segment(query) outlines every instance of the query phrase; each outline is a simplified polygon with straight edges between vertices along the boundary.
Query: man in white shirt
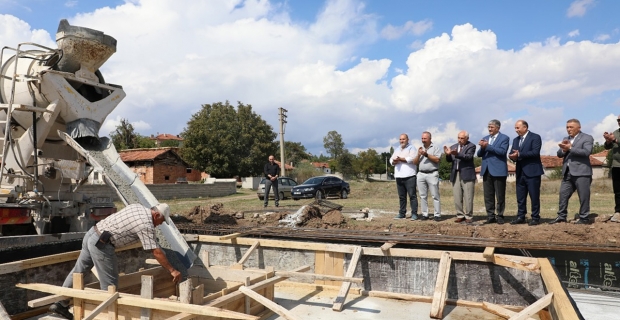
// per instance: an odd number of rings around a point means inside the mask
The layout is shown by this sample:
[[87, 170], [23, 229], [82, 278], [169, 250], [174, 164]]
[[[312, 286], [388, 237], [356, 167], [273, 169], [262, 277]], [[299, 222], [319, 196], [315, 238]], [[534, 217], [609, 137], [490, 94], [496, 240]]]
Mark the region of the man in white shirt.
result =
[[400, 206], [399, 215], [393, 219], [402, 219], [406, 218], [407, 195], [409, 197], [411, 208], [411, 220], [418, 220], [417, 209], [418, 206], [416, 192], [416, 180], [417, 166], [413, 163], [415, 158], [417, 157], [417, 149], [409, 143], [408, 135], [403, 133], [399, 138], [400, 147], [396, 149], [390, 159], [390, 163], [395, 166], [394, 175], [395, 176]]

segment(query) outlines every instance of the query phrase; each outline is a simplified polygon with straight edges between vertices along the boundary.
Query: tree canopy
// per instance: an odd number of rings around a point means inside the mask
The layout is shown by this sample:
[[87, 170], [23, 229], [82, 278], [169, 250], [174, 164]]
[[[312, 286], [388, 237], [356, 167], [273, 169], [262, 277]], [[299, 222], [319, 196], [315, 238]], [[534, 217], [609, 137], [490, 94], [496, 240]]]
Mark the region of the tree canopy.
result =
[[202, 109], [192, 115], [181, 136], [184, 140], [183, 146], [180, 150], [181, 155], [192, 167], [208, 173], [213, 177], [226, 178], [236, 176], [257, 176], [262, 175], [264, 165], [270, 154], [275, 154], [277, 150], [277, 145], [274, 141], [277, 135], [269, 124], [253, 111], [251, 105], [238, 102], [236, 109], [227, 101], [201, 105]]
[[305, 147], [300, 143], [302, 142], [297, 142], [285, 141], [284, 145], [285, 159], [286, 163], [293, 163], [296, 167], [302, 160], [306, 160], [310, 159], [310, 155], [307, 151]]
[[337, 159], [342, 154], [346, 153], [345, 146], [344, 141], [343, 143], [342, 137], [338, 132], [334, 130], [335, 131], [329, 131], [323, 140], [325, 150], [331, 155], [333, 159]]
[[126, 119], [121, 119], [120, 123], [116, 128], [114, 132], [109, 135], [116, 149], [120, 150], [142, 148], [151, 148], [155, 147], [155, 142], [147, 137], [136, 133], [134, 128], [132, 124]]

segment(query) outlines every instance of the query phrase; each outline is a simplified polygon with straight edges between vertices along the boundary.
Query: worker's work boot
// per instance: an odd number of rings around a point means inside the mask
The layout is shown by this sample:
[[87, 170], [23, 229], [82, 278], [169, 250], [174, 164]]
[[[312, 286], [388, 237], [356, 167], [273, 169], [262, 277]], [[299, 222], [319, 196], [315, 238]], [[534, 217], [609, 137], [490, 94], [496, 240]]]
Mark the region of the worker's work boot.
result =
[[59, 302], [56, 302], [49, 307], [49, 311], [55, 313], [64, 317], [70, 320], [73, 320], [73, 315], [69, 312], [69, 308], [64, 306]]

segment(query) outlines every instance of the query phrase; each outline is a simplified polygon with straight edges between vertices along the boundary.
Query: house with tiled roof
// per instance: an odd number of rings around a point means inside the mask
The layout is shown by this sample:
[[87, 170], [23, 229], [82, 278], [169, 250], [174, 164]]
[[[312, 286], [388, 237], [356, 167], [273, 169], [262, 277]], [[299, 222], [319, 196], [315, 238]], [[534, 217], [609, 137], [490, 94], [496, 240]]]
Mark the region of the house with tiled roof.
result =
[[[550, 177], [557, 168], [561, 168], [563, 163], [563, 159], [556, 156], [546, 155], [541, 155], [541, 162], [542, 162], [546, 177]], [[590, 155], [590, 163], [592, 167], [593, 171], [593, 179], [602, 178], [607, 177], [607, 169], [604, 165], [604, 162], [600, 160], [598, 156], [594, 155]]]
[[156, 147], [161, 147], [162, 143], [166, 141], [173, 141], [178, 142], [178, 143], [177, 147], [181, 147], [183, 143], [184, 139], [182, 138], [178, 135], [176, 135], [165, 133], [159, 134], [159, 132], [156, 136], [151, 134], [150, 139], [155, 141]]
[[169, 147], [165, 148], [128, 149], [119, 151], [120, 159], [146, 184], [163, 184], [186, 183], [189, 181], [199, 181], [203, 178], [203, 174], [199, 171], [192, 168], [177, 154], [178, 148], [172, 148]]
[[[507, 182], [512, 182], [516, 181], [516, 165], [509, 161], [507, 163], [508, 174], [507, 178]], [[481, 166], [479, 166], [475, 168], [476, 176], [478, 182], [482, 182], [484, 177], [480, 176]]]
[[322, 172], [327, 174], [331, 174], [331, 170], [328, 163], [324, 162], [311, 162], [311, 165], [316, 169]]

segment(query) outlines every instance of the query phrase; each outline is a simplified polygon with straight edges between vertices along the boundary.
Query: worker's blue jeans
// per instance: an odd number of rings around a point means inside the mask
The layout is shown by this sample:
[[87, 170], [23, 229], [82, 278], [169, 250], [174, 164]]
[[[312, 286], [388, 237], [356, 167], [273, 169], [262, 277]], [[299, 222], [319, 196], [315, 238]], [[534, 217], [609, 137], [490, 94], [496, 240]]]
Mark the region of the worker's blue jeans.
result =
[[94, 266], [97, 272], [99, 278], [101, 290], [107, 290], [109, 285], [115, 285], [118, 289], [118, 265], [114, 246], [107, 244], [101, 249], [97, 248], [96, 245], [99, 240], [99, 236], [95, 230], [91, 228], [84, 237], [80, 254], [73, 269], [66, 278], [63, 284], [63, 287], [73, 288], [73, 273], [83, 273], [91, 270]]

